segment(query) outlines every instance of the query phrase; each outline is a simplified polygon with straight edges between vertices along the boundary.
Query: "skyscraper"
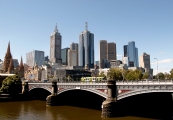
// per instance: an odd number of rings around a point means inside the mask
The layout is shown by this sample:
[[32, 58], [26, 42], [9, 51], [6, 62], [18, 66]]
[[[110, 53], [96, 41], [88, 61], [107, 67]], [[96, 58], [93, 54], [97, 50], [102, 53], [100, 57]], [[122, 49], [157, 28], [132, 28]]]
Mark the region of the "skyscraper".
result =
[[28, 53], [26, 53], [26, 64], [30, 66], [31, 67], [33, 67], [36, 62], [38, 66], [42, 66], [44, 62], [44, 52], [42, 51], [34, 50]]
[[139, 62], [140, 60], [140, 67], [150, 69], [150, 55], [145, 53], [144, 53], [140, 56], [139, 60], [140, 58]]
[[108, 44], [106, 40], [100, 40], [99, 44], [99, 48], [100, 60], [100, 68], [108, 68], [109, 66], [109, 62], [112, 60], [116, 60], [117, 59], [116, 56], [116, 44], [113, 42], [109, 43]]
[[100, 40], [99, 45], [99, 49], [100, 59], [100, 63], [99, 67], [101, 68], [105, 68], [105, 64], [104, 61], [107, 60], [107, 45], [108, 47], [107, 42], [106, 40]]
[[50, 61], [54, 63], [59, 63], [60, 65], [62, 61], [61, 56], [61, 47], [62, 37], [58, 31], [57, 26], [56, 24], [54, 32], [51, 34], [50, 39]]
[[65, 48], [61, 49], [61, 55], [62, 61], [62, 65], [68, 65], [68, 49], [70, 48]]
[[124, 57], [128, 57], [128, 66], [131, 67], [138, 67], [139, 66], [138, 57], [138, 48], [135, 47], [135, 42], [134, 41], [130, 41], [127, 46], [126, 44], [124, 47]]
[[116, 53], [116, 44], [113, 42], [109, 43], [108, 44], [108, 48], [107, 53], [108, 51], [107, 56], [107, 60], [111, 61], [112, 60], [116, 60], [117, 59], [116, 56], [117, 58]]
[[86, 28], [79, 36], [79, 47], [78, 54], [79, 62], [79, 66], [82, 66], [88, 68], [88, 69], [93, 68], [94, 68], [94, 35], [92, 32], [91, 34], [89, 30], [88, 32], [87, 25], [87, 21], [86, 24]]
[[70, 46], [71, 51], [72, 50], [75, 50], [76, 52], [76, 66], [78, 66], [78, 43], [72, 43]]

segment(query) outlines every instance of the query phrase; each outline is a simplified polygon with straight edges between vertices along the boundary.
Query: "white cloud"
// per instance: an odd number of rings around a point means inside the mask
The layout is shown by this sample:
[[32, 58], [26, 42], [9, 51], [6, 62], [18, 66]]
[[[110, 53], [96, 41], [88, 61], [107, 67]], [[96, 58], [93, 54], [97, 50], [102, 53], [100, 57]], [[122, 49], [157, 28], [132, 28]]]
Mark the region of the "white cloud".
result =
[[[164, 63], [168, 63], [173, 62], [173, 59], [166, 59], [164, 60], [158, 61], [158, 64]], [[157, 62], [152, 62], [154, 63], [150, 63], [153, 64], [157, 64]]]

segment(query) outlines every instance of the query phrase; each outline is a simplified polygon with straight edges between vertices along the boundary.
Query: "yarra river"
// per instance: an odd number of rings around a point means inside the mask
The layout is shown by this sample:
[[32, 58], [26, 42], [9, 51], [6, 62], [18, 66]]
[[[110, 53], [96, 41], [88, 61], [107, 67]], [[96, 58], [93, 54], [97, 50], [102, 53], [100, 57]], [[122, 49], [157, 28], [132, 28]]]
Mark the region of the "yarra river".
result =
[[[0, 120], [103, 120], [101, 117], [101, 110], [96, 110], [92, 109], [84, 108], [69, 106], [46, 106], [46, 101], [38, 100], [33, 100], [31, 101], [25, 101], [7, 102], [0, 102]], [[106, 119], [104, 120], [153, 120], [155, 119], [139, 117], [128, 116], [126, 117], [120, 117], [116, 118]]]

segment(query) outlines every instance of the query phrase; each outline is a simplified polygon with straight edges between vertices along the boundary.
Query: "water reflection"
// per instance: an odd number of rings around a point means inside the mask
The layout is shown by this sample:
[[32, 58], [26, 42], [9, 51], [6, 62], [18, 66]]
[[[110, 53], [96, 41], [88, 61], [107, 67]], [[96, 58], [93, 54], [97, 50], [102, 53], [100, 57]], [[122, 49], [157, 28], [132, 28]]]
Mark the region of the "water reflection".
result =
[[[32, 100], [34, 101], [15, 102], [1, 102], [0, 105], [0, 120], [25, 120], [23, 119], [32, 120], [105, 120], [101, 118], [101, 111], [99, 110], [95, 110], [91, 109], [83, 108], [68, 106], [46, 106], [45, 101], [37, 100]], [[155, 120], [153, 119], [148, 118], [130, 117], [122, 117], [118, 118], [106, 119], [107, 120]]]

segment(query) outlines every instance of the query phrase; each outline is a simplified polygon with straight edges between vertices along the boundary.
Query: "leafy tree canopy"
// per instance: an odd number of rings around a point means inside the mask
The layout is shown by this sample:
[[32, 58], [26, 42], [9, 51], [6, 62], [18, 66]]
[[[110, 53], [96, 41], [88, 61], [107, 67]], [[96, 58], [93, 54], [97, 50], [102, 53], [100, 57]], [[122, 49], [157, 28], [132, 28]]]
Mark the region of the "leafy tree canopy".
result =
[[22, 84], [21, 79], [18, 75], [12, 75], [14, 76], [9, 76], [3, 80], [1, 89], [0, 90], [1, 91], [5, 93], [15, 94], [16, 93], [20, 93], [22, 88]]

